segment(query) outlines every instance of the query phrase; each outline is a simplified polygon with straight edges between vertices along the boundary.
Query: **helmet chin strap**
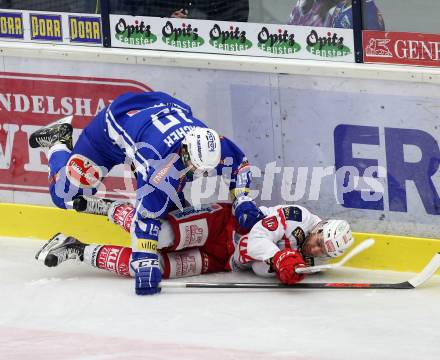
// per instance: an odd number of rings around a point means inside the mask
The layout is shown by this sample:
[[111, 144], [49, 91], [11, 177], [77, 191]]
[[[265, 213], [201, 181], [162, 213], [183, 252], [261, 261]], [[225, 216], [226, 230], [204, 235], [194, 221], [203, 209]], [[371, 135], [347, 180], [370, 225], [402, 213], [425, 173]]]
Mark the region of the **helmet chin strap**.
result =
[[187, 174], [192, 175], [190, 176], [195, 177], [208, 176], [209, 172], [205, 170], [201, 170], [196, 167], [191, 161], [191, 158], [189, 153], [188, 152], [185, 144], [183, 144], [180, 151], [180, 156], [185, 167], [188, 169]]

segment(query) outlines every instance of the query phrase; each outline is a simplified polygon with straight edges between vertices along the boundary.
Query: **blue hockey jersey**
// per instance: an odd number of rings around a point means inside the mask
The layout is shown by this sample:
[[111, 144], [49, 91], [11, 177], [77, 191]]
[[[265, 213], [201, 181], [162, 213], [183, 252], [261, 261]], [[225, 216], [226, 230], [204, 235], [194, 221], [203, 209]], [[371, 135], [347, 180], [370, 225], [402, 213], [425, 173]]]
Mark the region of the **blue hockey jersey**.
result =
[[[204, 123], [193, 116], [190, 106], [167, 94], [160, 92], [149, 92], [147, 93], [128, 93], [119, 97], [106, 109], [94, 119], [84, 131], [86, 135], [98, 142], [97, 147], [101, 149], [106, 149], [106, 155], [112, 158], [115, 163], [130, 163], [136, 176], [137, 184], [137, 202], [138, 210], [143, 217], [154, 218], [163, 218], [171, 210], [184, 205], [182, 191], [186, 182], [192, 180], [192, 175], [188, 174], [179, 155], [182, 141], [188, 131], [195, 127], [207, 127]], [[216, 169], [218, 175], [226, 174], [231, 177], [230, 188], [234, 196], [241, 193], [248, 194], [251, 178], [247, 160], [242, 151], [231, 141], [225, 137], [221, 137], [221, 160]], [[104, 136], [97, 136], [98, 132]], [[229, 172], [224, 168], [230, 168]]]

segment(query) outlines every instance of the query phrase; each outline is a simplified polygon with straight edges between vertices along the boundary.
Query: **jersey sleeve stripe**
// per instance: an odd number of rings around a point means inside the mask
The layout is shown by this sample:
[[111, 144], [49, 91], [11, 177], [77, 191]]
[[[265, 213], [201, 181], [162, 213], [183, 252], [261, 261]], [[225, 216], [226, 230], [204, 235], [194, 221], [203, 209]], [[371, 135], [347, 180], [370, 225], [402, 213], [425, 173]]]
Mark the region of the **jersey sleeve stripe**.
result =
[[286, 223], [286, 219], [282, 210], [282, 208], [279, 208], [277, 211], [281, 221], [281, 223], [283, 227], [283, 228], [285, 232], [287, 227]]

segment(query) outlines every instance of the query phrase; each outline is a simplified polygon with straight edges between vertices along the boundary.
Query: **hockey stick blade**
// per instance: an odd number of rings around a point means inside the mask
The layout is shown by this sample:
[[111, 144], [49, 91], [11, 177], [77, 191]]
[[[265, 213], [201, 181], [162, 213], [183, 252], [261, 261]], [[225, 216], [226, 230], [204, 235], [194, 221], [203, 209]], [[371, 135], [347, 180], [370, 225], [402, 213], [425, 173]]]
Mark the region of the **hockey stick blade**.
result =
[[278, 283], [232, 283], [192, 282], [188, 283], [168, 281], [162, 281], [159, 285], [163, 288], [200, 288], [245, 289], [414, 289], [429, 280], [440, 267], [440, 253], [437, 253], [425, 267], [421, 272], [409, 280], [399, 283], [336, 283], [332, 282], [324, 283], [299, 283], [291, 285], [287, 285]]
[[438, 252], [438, 253], [434, 255], [432, 259], [430, 261], [421, 272], [408, 281], [414, 288], [424, 283], [432, 277], [437, 271], [440, 267], [440, 252]]
[[302, 273], [306, 274], [329, 270], [337, 268], [342, 266], [352, 258], [370, 247], [375, 243], [375, 239], [369, 238], [371, 239], [367, 239], [358, 245], [351, 251], [340, 261], [336, 263], [330, 264], [319, 265], [315, 266], [300, 268], [296, 269], [296, 273]]

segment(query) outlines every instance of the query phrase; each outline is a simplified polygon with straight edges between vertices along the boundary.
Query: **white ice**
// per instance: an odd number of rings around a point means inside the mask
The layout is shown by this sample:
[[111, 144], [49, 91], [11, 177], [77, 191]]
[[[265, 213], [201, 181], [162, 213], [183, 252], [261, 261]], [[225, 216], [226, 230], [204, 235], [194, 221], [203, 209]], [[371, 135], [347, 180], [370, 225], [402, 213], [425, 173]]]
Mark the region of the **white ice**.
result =
[[[147, 297], [135, 296], [133, 279], [124, 279], [80, 263], [65, 263], [56, 268], [47, 268], [36, 262], [34, 255], [43, 242], [29, 239], [0, 239], [0, 359], [168, 359], [186, 360], [275, 359], [309, 360], [346, 359], [372, 360], [377, 359], [438, 359], [440, 352], [440, 277], [436, 276], [416, 290], [274, 290], [164, 289], [160, 295]], [[407, 280], [414, 274], [358, 270], [346, 268], [309, 277], [308, 281], [344, 281], [399, 282]], [[248, 274], [229, 274], [225, 273], [188, 278], [184, 281], [211, 281], [254, 282], [263, 280]]]

